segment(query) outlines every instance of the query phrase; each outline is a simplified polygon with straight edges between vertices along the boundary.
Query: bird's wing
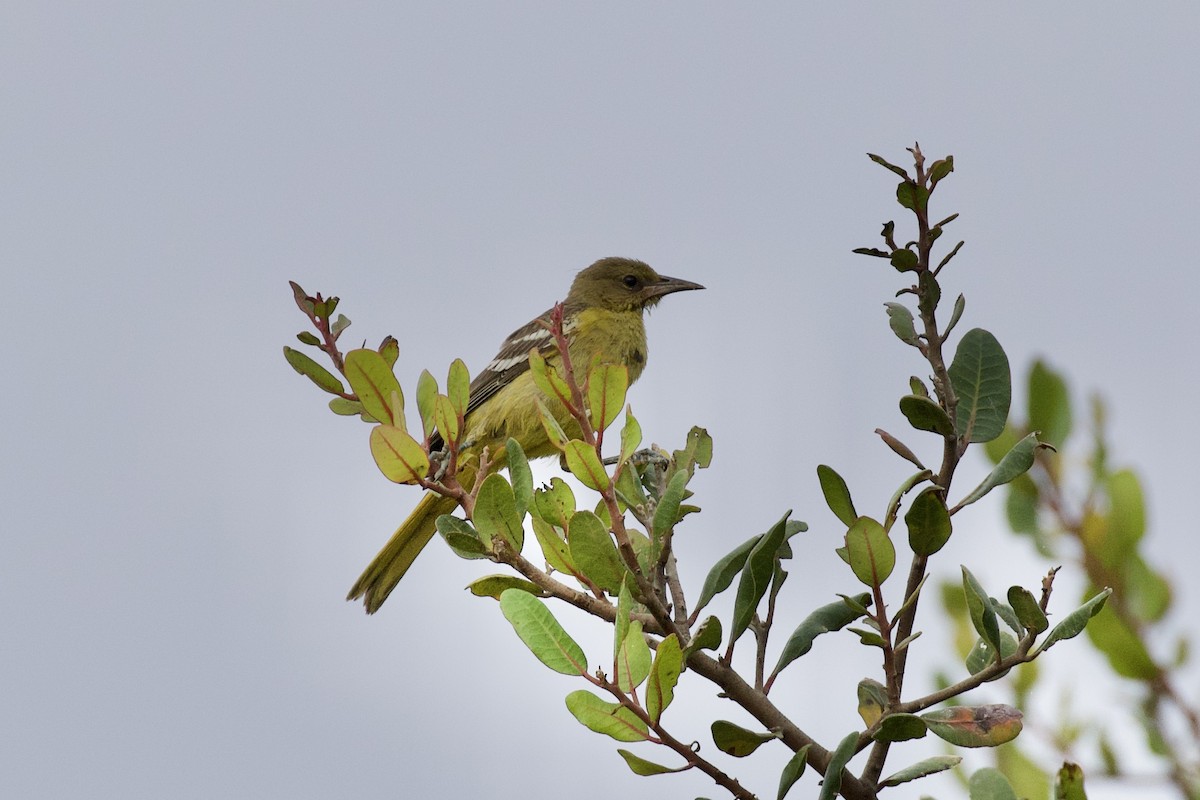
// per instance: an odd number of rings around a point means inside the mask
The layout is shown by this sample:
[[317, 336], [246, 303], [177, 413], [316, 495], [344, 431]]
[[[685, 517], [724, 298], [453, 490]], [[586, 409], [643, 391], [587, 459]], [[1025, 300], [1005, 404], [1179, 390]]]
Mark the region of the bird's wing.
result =
[[551, 313], [547, 311], [509, 335], [504, 341], [495, 357], [470, 383], [470, 397], [466, 413], [468, 415], [494, 396], [504, 387], [529, 369], [529, 351], [536, 348], [543, 353], [554, 348], [554, 340], [546, 324]]
[[[551, 312], [549, 310], [510, 334], [504, 341], [495, 357], [470, 383], [470, 396], [466, 412], [467, 416], [497, 394], [503, 388], [529, 369], [529, 352], [536, 347], [543, 355], [555, 349], [554, 339], [548, 327]], [[444, 444], [441, 435], [435, 432], [431, 438], [431, 451], [440, 450]], [[569, 319], [563, 326], [568, 333], [572, 326]]]

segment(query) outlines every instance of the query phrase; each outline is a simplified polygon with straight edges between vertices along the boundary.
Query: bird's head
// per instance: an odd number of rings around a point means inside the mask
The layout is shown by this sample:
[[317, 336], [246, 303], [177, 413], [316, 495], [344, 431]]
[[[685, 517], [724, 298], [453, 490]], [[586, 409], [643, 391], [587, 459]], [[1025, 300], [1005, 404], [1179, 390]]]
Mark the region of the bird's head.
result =
[[578, 273], [568, 295], [567, 304], [598, 307], [613, 311], [639, 311], [652, 307], [665, 295], [679, 291], [703, 289], [702, 285], [689, 281], [661, 275], [644, 262], [618, 257], [608, 257], [600, 260]]

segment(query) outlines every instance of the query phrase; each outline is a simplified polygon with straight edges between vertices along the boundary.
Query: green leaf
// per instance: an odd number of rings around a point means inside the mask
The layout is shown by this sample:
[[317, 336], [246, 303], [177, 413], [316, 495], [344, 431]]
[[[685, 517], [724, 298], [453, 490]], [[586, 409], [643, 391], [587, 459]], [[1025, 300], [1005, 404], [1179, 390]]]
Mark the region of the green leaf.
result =
[[958, 322], [965, 308], [965, 299], [964, 295], [960, 293], [955, 302], [950, 319], [943, 333], [943, 337], [948, 337]]
[[[914, 346], [919, 344], [914, 324], [913, 314], [907, 307], [900, 303], [888, 302], [885, 305], [889, 319], [889, 324], [892, 330], [901, 341]], [[906, 250], [898, 252], [911, 252]]]
[[1022, 729], [1022, 713], [1011, 706], [996, 704], [973, 707], [967, 706], [957, 706], [941, 709], [921, 715], [929, 730], [942, 739], [952, 744], [963, 747], [994, 747], [1015, 739]]
[[904, 181], [897, 185], [896, 198], [900, 205], [909, 210], [923, 210], [927, 207], [928, 191], [925, 187], [910, 181]]
[[1104, 554], [1106, 563], [1124, 562], [1132, 554], [1143, 537], [1146, 529], [1145, 503], [1141, 485], [1135, 473], [1126, 468], [1108, 475], [1107, 488], [1110, 510], [1108, 516], [1106, 543], [1111, 552]]
[[566, 697], [567, 708], [580, 722], [592, 731], [606, 735], [618, 741], [627, 742], [645, 741], [648, 736], [648, 727], [631, 710], [614, 703], [608, 702], [585, 690], [576, 690]]
[[644, 759], [626, 750], [619, 748], [617, 750], [631, 770], [636, 774], [642, 776], [649, 776], [682, 772], [692, 767], [688, 764], [675, 768], [670, 768]]
[[853, 248], [852, 253], [882, 258], [890, 258], [890, 253], [878, 248], [872, 248], [863, 247], [859, 248]]
[[634, 604], [630, 583], [632, 576], [626, 576], [622, 579], [617, 598], [616, 616], [614, 622], [614, 631], [613, 654], [614, 664], [620, 657], [620, 651], [625, 641], [630, 625]]
[[565, 530], [576, 510], [576, 501], [570, 486], [562, 479], [558, 477], [553, 477], [549, 486], [537, 489], [534, 493], [533, 508], [538, 517], [547, 523]]
[[566, 632], [543, 603], [529, 593], [516, 589], [509, 589], [502, 593], [500, 599], [500, 609], [523, 642], [540, 661], [554, 671], [569, 675], [586, 675], [588, 670], [586, 656], [580, 647]]
[[437, 530], [455, 554], [464, 559], [482, 559], [488, 557], [489, 551], [480, 538], [478, 534], [468, 521], [453, 516], [449, 514], [443, 514], [437, 518], [436, 523]]
[[506, 458], [507, 466], [512, 483], [512, 487], [518, 515], [522, 519], [532, 503], [533, 493], [533, 480], [531, 470], [525, 453], [519, 442], [513, 438], [509, 438], [506, 443]]
[[758, 733], [746, 729], [726, 720], [717, 720], [712, 723], [711, 729], [713, 740], [717, 748], [732, 756], [741, 758], [751, 754], [766, 742], [779, 738], [778, 734], [768, 732]]
[[1055, 800], [1087, 800], [1084, 784], [1084, 774], [1082, 769], [1079, 765], [1069, 762], [1064, 762], [1057, 774], [1055, 788]]
[[345, 357], [345, 373], [352, 389], [368, 413], [378, 421], [405, 429], [403, 396], [400, 386], [387, 362], [377, 351], [363, 348], [350, 351]]
[[689, 477], [686, 471], [681, 470], [672, 476], [656, 507], [652, 526], [655, 539], [660, 539], [679, 519], [680, 507]]
[[432, 435], [436, 427], [434, 415], [435, 404], [438, 388], [436, 380], [428, 370], [423, 370], [418, 380], [416, 392], [416, 400], [423, 431], [426, 438]]
[[335, 394], [341, 394], [345, 391], [341, 382], [331, 373], [304, 353], [286, 346], [283, 349], [285, 358], [296, 372], [308, 378], [316, 385], [324, 391]]
[[931, 486], [922, 491], [913, 501], [904, 518], [908, 533], [910, 547], [915, 554], [922, 556], [929, 556], [937, 552], [946, 544], [952, 532], [952, 523], [943, 499], [941, 487]]
[[534, 347], [529, 354], [530, 371], [535, 384], [546, 397], [558, 400], [568, 407], [571, 405], [572, 395], [569, 387], [556, 367], [548, 363], [544, 357]]
[[896, 742], [913, 740], [923, 738], [927, 732], [927, 726], [921, 718], [912, 714], [896, 713], [884, 718], [881, 725], [874, 738], [879, 741]]
[[990, 597], [992, 603], [999, 617], [1016, 634], [1021, 635], [1025, 632], [1014, 611], [1006, 604], [994, 597]]
[[977, 328], [969, 331], [962, 337], [949, 370], [952, 385], [958, 399], [956, 414], [957, 433], [971, 442], [986, 442], [999, 436], [1004, 429], [1011, 402], [1011, 376], [1008, 359], [996, 338], [985, 330]]
[[895, 549], [882, 525], [869, 517], [860, 517], [850, 527], [845, 536], [845, 541], [850, 565], [856, 577], [867, 586], [880, 586], [890, 575], [895, 565]]
[[[919, 262], [917, 254], [911, 250], [904, 248], [899, 248], [890, 255], [890, 263], [897, 271], [902, 272], [913, 271], [918, 268]], [[891, 303], [887, 305], [899, 305]], [[893, 330], [895, 330], [894, 323]]]
[[956, 767], [962, 760], [962, 756], [942, 755], [925, 759], [902, 769], [882, 780], [879, 787], [892, 787]]
[[884, 167], [904, 179], [908, 179], [908, 173], [903, 169], [888, 162], [878, 155], [867, 153], [868, 157], [874, 162]]
[[934, 473], [923, 467], [919, 472], [912, 474], [901, 483], [891, 497], [887, 506], [883, 529], [889, 533], [897, 518], [900, 504], [904, 496], [916, 486], [932, 478]]
[[716, 562], [709, 572], [703, 585], [696, 607], [697, 611], [707, 605], [715, 595], [725, 590], [731, 585], [733, 580], [742, 570], [750, 553], [762, 538], [764, 534], [759, 534], [752, 537]]
[[817, 474], [824, 497], [830, 509], [840, 521], [849, 526], [853, 524], [858, 517], [856, 512], [846, 483], [840, 475], [830, 467], [822, 464], [817, 467]]
[[614, 594], [619, 592], [626, 570], [611, 536], [599, 519], [594, 513], [585, 510], [577, 512], [572, 516], [567, 531], [567, 541], [572, 559], [578, 570], [604, 590]]
[[528, 593], [538, 597], [544, 597], [548, 594], [535, 584], [529, 581], [510, 575], [499, 574], [481, 577], [469, 584], [466, 588], [474, 595], [480, 597], [491, 597], [498, 600], [504, 591], [511, 589]]
[[574, 476], [586, 486], [596, 491], [605, 491], [609, 485], [609, 477], [602, 464], [596, 452], [595, 448], [579, 440], [571, 440], [566, 443], [564, 454], [568, 468]]
[[454, 410], [459, 417], [465, 416], [469, 403], [469, 396], [470, 378], [468, 370], [464, 362], [460, 359], [456, 359], [450, 364], [447, 382], [447, 395]]
[[884, 648], [886, 644], [885, 640], [876, 631], [859, 628], [851, 627], [846, 629], [859, 636], [861, 644], [880, 648]]
[[568, 441], [568, 437], [560, 423], [549, 411], [540, 397], [535, 402], [539, 419], [550, 443], [557, 449], [563, 449]]
[[627, 407], [625, 419], [621, 433], [621, 448], [619, 461], [624, 462], [630, 458], [642, 441], [642, 431], [640, 425], [632, 413], [631, 407]]
[[1172, 588], [1169, 581], [1150, 567], [1140, 555], [1132, 553], [1124, 564], [1126, 601], [1128, 607], [1137, 618], [1149, 622], [1156, 622], [1162, 619], [1172, 605]]
[[648, 501], [635, 465], [626, 460], [617, 468], [614, 491], [618, 499], [628, 507], [633, 508], [647, 505]]
[[929, 171], [931, 183], [935, 185], [954, 171], [954, 160], [952, 154], [943, 159], [939, 159], [932, 164]]
[[1072, 429], [1072, 413], [1068, 388], [1064, 379], [1057, 373], [1053, 371], [1041, 360], [1036, 360], [1031, 368], [1028, 384], [1028, 427], [1041, 433], [1042, 440], [1057, 448], [1065, 442]]
[[[816, 637], [825, 633], [839, 630], [857, 619], [861, 616], [861, 612], [843, 599], [820, 607], [809, 614], [795, 629], [785, 644], [773, 672], [778, 674], [793, 661], [809, 652]], [[870, 604], [870, 596], [867, 592], [855, 596], [854, 600], [861, 608]]]
[[1008, 600], [1021, 624], [1025, 629], [1036, 633], [1040, 633], [1048, 629], [1049, 625], [1047, 617], [1032, 593], [1020, 586], [1011, 586], [1007, 593]]
[[1005, 512], [1009, 526], [1017, 533], [1033, 534], [1036, 538], [1039, 534], [1039, 518], [1038, 511], [1039, 489], [1028, 476], [1020, 476], [1011, 483], [1005, 501]]
[[936, 402], [928, 397], [917, 395], [906, 395], [901, 398], [899, 402], [900, 411], [915, 429], [932, 432], [945, 436], [953, 435], [955, 431], [954, 426], [945, 410]]
[[298, 283], [289, 280], [288, 282], [293, 292], [294, 299], [298, 307], [306, 316], [314, 314], [314, 307], [313, 298], [309, 297]]
[[438, 394], [434, 400], [434, 418], [435, 424], [444, 441], [448, 444], [452, 442], [457, 444], [459, 439], [459, 425], [458, 416], [448, 396]]
[[1000, 461], [983, 481], [958, 503], [959, 508], [972, 504], [983, 497], [998, 486], [1008, 483], [1028, 471], [1034, 463], [1036, 450], [1041, 446], [1036, 437], [1036, 433], [1031, 433], [1019, 441]]
[[716, 650], [721, 644], [723, 633], [719, 618], [710, 615], [698, 626], [692, 638], [684, 652], [684, 661], [691, 652], [698, 650]]
[[520, 552], [523, 546], [524, 534], [521, 516], [518, 511], [512, 487], [505, 478], [496, 472], [485, 478], [480, 488], [473, 511], [472, 520], [483, 541], [490, 546], [496, 538], [504, 539], [515, 552]]
[[685, 448], [672, 452], [672, 459], [675, 470], [685, 470], [691, 475], [696, 467], [703, 469], [707, 468], [711, 463], [713, 452], [713, 440], [705, 428], [694, 426], [688, 432]]
[[819, 800], [834, 800], [840, 789], [844, 769], [854, 755], [858, 737], [857, 733], [852, 732], [842, 739], [831, 755], [830, 760], [819, 795]]
[[425, 477], [429, 469], [429, 461], [424, 449], [402, 428], [381, 424], [372, 429], [369, 440], [372, 455], [381, 472], [390, 480], [402, 484], [417, 484]]
[[343, 398], [339, 397], [334, 397], [329, 402], [329, 408], [336, 414], [340, 416], [353, 416], [365, 413], [361, 403]]
[[617, 653], [614, 666], [614, 680], [624, 692], [631, 693], [645, 681], [651, 670], [652, 660], [650, 649], [644, 638], [642, 623], [638, 620], [632, 620], [629, 624], [627, 632]]
[[806, 766], [806, 760], [810, 745], [806, 744], [796, 751], [786, 764], [781, 773], [776, 800], [783, 800], [792, 787], [804, 773]]
[[302, 331], [297, 334], [296, 338], [302, 343], [312, 346], [318, 346], [321, 344], [321, 340], [312, 333], [308, 331]]
[[1017, 800], [1017, 796], [1006, 778], [999, 770], [990, 767], [978, 770], [971, 776], [968, 787], [970, 800]]
[[620, 412], [624, 404], [629, 382], [627, 368], [621, 365], [605, 364], [598, 364], [589, 371], [588, 378], [588, 401], [592, 425], [598, 431], [608, 428]]
[[683, 657], [678, 638], [672, 633], [659, 643], [649, 677], [649, 682], [646, 689], [646, 710], [652, 721], [658, 722], [662, 714], [673, 700], [674, 691], [683, 667]]
[[887, 691], [883, 684], [873, 679], [867, 678], [860, 681], [857, 686], [857, 710], [864, 723], [869, 727], [879, 721], [888, 704]]
[[[1006, 776], [1018, 797], [1025, 798], [1052, 798], [1051, 777], [1016, 745], [1009, 747], [1002, 747], [995, 750], [995, 766]], [[1062, 735], [1073, 737], [1077, 734], [1064, 731]]]
[[999, 627], [996, 611], [991, 599], [971, 572], [964, 565], [962, 568], [964, 593], [969, 614], [974, 628], [982, 639], [993, 647], [999, 649], [1000, 645]]
[[[982, 639], [977, 639], [974, 646], [968, 654], [965, 660], [965, 666], [972, 675], [976, 674], [993, 664], [997, 662], [996, 648]], [[1000, 642], [999, 652], [1001, 658], [1007, 658], [1016, 652], [1018, 644], [1014, 636], [1006, 631], [1000, 631], [998, 635]]]
[[919, 274], [918, 285], [919, 290], [918, 299], [918, 309], [922, 315], [929, 316], [933, 314], [939, 304], [941, 296], [941, 287], [932, 272], [926, 271]]
[[559, 530], [535, 515], [531, 520], [536, 539], [547, 563], [553, 570], [578, 576], [578, 570], [570, 555], [569, 549], [564, 537]]
[[730, 641], [736, 641], [747, 629], [759, 603], [766, 593], [773, 577], [778, 550], [786, 540], [786, 523], [791, 511], [789, 510], [754, 546], [749, 553], [740, 579], [735, 601], [730, 637]]
[[[389, 369], [392, 369], [398, 359], [399, 351], [399, 346], [398, 342], [394, 337], [389, 335], [383, 339], [377, 351], [383, 358]], [[335, 338], [340, 337], [342, 331], [350, 325], [350, 321], [340, 314], [338, 320], [331, 326], [331, 330], [334, 334]]]

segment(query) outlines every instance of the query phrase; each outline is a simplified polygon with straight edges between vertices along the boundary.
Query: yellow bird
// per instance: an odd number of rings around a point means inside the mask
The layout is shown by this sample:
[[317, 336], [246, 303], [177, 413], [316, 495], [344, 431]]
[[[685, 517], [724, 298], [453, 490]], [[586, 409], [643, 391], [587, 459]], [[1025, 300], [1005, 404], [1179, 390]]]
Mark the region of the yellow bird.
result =
[[[544, 323], [549, 320], [550, 310], [508, 335], [494, 359], [472, 380], [461, 448], [458, 481], [468, 489], [473, 483], [478, 457], [486, 446], [489, 453], [489, 471], [505, 467], [507, 439], [516, 438], [530, 459], [559, 454], [549, 440], [538, 417], [537, 402], [539, 398], [572, 438], [580, 437], [579, 427], [560, 403], [541, 394], [529, 370], [529, 351], [536, 347], [553, 367], [559, 364], [553, 337]], [[612, 257], [597, 261], [577, 274], [564, 302], [563, 327], [573, 365], [585, 371], [597, 355], [603, 363], [625, 365], [631, 385], [642, 373], [648, 355], [643, 313], [668, 293], [705, 288], [697, 283], [663, 276], [641, 261]], [[431, 492], [424, 497], [352, 587], [347, 600], [363, 599], [368, 614], [376, 612], [436, 532], [435, 519], [454, 510], [456, 500]], [[442, 441], [435, 435], [430, 450], [436, 450]]]

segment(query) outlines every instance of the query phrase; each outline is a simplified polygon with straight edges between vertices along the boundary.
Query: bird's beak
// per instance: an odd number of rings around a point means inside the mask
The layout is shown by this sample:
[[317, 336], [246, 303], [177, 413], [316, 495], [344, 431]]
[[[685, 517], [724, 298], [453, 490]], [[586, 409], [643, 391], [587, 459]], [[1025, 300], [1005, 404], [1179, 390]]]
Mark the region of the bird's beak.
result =
[[705, 289], [703, 285], [686, 280], [664, 276], [659, 276], [658, 282], [646, 286], [643, 290], [647, 300], [660, 298], [669, 294], [681, 291]]

